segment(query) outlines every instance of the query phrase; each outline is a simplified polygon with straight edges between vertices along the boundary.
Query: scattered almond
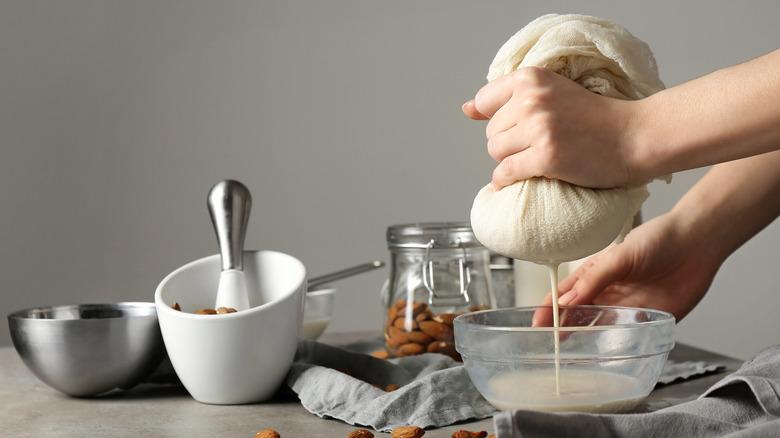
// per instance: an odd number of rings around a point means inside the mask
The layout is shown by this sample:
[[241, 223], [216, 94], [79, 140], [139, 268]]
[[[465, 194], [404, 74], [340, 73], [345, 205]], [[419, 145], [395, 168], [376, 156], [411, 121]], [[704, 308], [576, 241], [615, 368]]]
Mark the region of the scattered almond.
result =
[[418, 438], [422, 437], [425, 433], [424, 429], [414, 426], [408, 426], [406, 427], [400, 427], [396, 428], [391, 431], [391, 436], [394, 438]]
[[255, 438], [281, 438], [279, 433], [276, 431], [271, 429], [267, 429], [259, 432], [255, 435]]
[[450, 436], [453, 438], [487, 438], [487, 431], [480, 431], [478, 432], [474, 431], [460, 430], [455, 432]]
[[358, 429], [353, 431], [349, 434], [347, 438], [373, 438], [374, 436], [375, 435], [371, 432], [365, 429]]
[[[221, 307], [217, 309], [206, 308], [200, 309], [194, 312], [194, 314], [203, 315], [211, 315], [233, 313], [238, 311], [234, 308], [226, 307]], [[172, 307], [174, 310], [181, 311], [181, 308], [178, 302], [173, 302]]]

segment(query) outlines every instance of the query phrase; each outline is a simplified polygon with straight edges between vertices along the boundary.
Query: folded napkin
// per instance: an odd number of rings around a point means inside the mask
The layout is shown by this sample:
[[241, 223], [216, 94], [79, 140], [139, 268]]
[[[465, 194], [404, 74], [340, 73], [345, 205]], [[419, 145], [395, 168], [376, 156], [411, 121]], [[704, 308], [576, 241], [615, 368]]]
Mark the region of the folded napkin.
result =
[[[319, 416], [335, 418], [354, 425], [368, 426], [380, 431], [390, 431], [397, 427], [414, 425], [422, 428], [441, 427], [465, 420], [490, 418], [497, 410], [484, 399], [473, 385], [463, 366], [447, 356], [433, 353], [388, 360], [375, 358], [369, 354], [357, 352], [317, 342], [301, 339], [295, 361], [287, 378], [287, 383], [298, 396], [306, 409]], [[392, 384], [401, 388], [387, 393], [384, 388]]]
[[[417, 356], [386, 360], [373, 357], [369, 353], [383, 348], [383, 338], [339, 347], [304, 339], [300, 341], [295, 361], [287, 378], [287, 385], [297, 394], [304, 408], [318, 416], [338, 419], [353, 425], [368, 426], [380, 431], [389, 431], [396, 427], [415, 425], [424, 428], [442, 427], [464, 421], [488, 418], [499, 412], [483, 398], [471, 381], [463, 365], [444, 355], [429, 353]], [[677, 362], [669, 361], [660, 381], [670, 383], [715, 370], [718, 366], [699, 362]], [[399, 385], [398, 389], [391, 392], [384, 391], [388, 385]]]
[[498, 438], [541, 437], [629, 437], [634, 438], [668, 436], [693, 438], [700, 437], [780, 437], [780, 344], [765, 349], [735, 372], [718, 382], [696, 400], [645, 414], [606, 414], [550, 413], [521, 410], [502, 412], [493, 417]]

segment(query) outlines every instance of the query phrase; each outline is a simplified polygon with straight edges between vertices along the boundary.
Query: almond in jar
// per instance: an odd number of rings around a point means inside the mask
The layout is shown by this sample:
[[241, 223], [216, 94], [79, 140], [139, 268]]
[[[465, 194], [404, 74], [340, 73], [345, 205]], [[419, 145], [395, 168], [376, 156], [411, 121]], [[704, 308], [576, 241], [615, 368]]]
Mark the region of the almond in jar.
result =
[[387, 229], [387, 242], [391, 255], [390, 272], [382, 291], [382, 303], [385, 311], [383, 330], [386, 350], [391, 357], [401, 357], [426, 353], [438, 353], [447, 355], [459, 361], [460, 357], [455, 349], [452, 321], [458, 314], [495, 307], [496, 303], [491, 280], [489, 251], [477, 241], [468, 223], [448, 222], [393, 225]]

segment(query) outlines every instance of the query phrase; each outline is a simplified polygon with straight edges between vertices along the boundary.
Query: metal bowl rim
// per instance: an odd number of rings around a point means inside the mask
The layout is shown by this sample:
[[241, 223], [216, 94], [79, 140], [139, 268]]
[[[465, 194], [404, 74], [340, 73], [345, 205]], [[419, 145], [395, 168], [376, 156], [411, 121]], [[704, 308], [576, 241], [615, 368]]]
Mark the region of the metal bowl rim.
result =
[[[117, 303], [94, 303], [72, 304], [36, 307], [16, 311], [8, 315], [9, 320], [59, 321], [105, 320], [110, 319], [128, 318], [132, 317], [137, 318], [142, 317], [157, 316], [157, 310], [154, 302], [119, 302]], [[96, 309], [108, 309], [124, 311], [128, 309], [138, 309], [147, 310], [146, 314], [127, 314], [97, 317], [93, 318], [40, 318], [32, 316], [50, 312], [72, 310], [93, 310]]]

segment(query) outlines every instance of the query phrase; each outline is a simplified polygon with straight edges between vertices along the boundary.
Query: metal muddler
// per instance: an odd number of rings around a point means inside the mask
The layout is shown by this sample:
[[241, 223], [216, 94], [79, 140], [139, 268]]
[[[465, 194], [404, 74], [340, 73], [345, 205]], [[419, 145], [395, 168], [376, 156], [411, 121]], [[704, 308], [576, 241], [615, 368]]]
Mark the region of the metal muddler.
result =
[[224, 307], [232, 307], [238, 311], [250, 309], [250, 301], [243, 270], [243, 255], [244, 241], [252, 202], [250, 193], [246, 186], [236, 180], [223, 180], [213, 186], [208, 195], [208, 208], [217, 238], [220, 251], [222, 266], [217, 293], [215, 308]]

